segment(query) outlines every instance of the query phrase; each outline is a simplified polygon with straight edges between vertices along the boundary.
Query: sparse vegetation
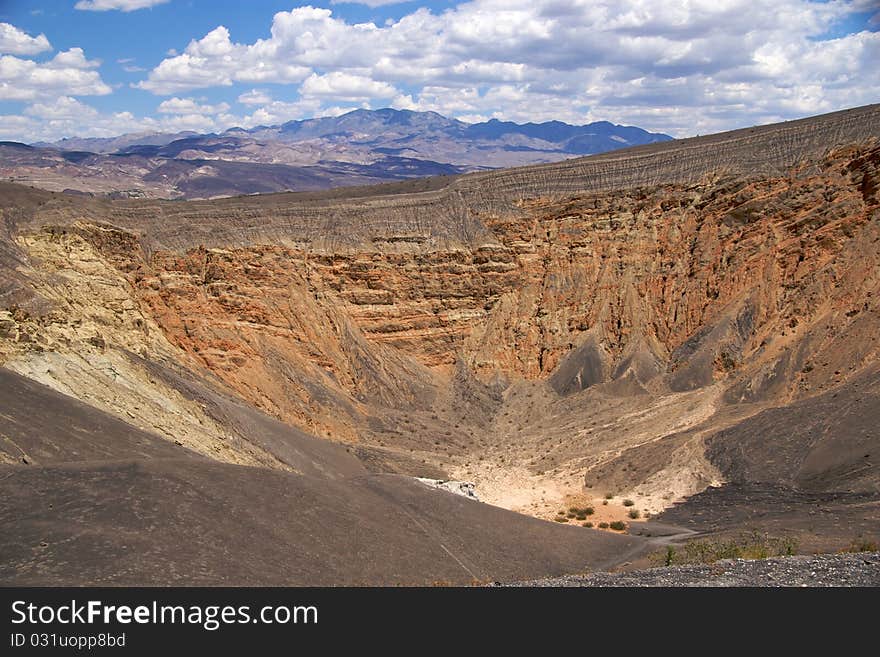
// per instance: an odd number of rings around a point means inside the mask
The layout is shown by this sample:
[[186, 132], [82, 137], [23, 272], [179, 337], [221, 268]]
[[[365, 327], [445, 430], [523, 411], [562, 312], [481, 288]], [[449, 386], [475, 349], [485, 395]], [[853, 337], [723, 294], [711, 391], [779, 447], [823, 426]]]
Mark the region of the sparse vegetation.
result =
[[706, 540], [692, 541], [676, 548], [670, 546], [662, 553], [653, 556], [655, 562], [666, 565], [707, 564], [726, 559], [764, 559], [776, 556], [789, 556], [795, 554], [797, 549], [797, 543], [792, 537], [773, 537], [767, 534], [757, 531], [727, 540]]
[[626, 523], [622, 521], [614, 521], [609, 523], [609, 527], [613, 530], [620, 531], [624, 531], [626, 528]]
[[640, 512], [636, 509], [631, 509], [628, 514], [629, 518], [633, 519], [637, 519], [640, 518]]
[[568, 518], [564, 516], [558, 516], [554, 518], [555, 521], [561, 523], [565, 523], [569, 522]]
[[863, 537], [858, 537], [851, 542], [850, 546], [843, 550], [843, 552], [855, 553], [864, 552], [874, 552], [880, 550], [880, 546], [876, 541], [867, 539]]
[[605, 494], [605, 499], [608, 500], [613, 499], [614, 495], [614, 494], [609, 492]]
[[570, 518], [574, 517], [578, 520], [585, 520], [587, 516], [593, 515], [595, 511], [593, 507], [589, 506], [585, 507], [570, 506], [567, 513], [561, 509], [558, 513], [561, 515], [566, 515]]
[[610, 525], [606, 522], [600, 522], [598, 526], [601, 529], [607, 529], [609, 526]]
[[625, 507], [629, 507], [634, 506], [634, 501], [630, 499], [626, 499], [622, 502]]
[[594, 526], [592, 522], [584, 522], [582, 526], [588, 528], [593, 528], [593, 526]]

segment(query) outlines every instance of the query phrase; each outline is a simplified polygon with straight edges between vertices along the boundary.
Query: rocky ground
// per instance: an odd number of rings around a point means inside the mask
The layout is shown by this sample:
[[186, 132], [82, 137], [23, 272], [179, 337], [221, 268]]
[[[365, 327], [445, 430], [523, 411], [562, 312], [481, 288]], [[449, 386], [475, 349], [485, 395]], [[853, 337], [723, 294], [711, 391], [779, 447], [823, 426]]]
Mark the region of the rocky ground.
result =
[[880, 552], [828, 554], [805, 556], [779, 557], [760, 560], [723, 560], [712, 564], [665, 567], [618, 573], [594, 573], [587, 575], [574, 575], [523, 582], [512, 586], [563, 587], [805, 587], [880, 586]]

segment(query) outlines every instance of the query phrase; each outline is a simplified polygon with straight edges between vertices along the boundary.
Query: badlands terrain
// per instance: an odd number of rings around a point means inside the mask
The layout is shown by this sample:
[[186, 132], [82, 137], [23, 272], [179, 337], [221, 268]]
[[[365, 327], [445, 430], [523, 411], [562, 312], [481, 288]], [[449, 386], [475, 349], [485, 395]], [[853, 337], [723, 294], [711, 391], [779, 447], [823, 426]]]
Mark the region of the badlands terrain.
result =
[[[17, 584], [453, 584], [527, 580], [650, 563], [653, 554], [690, 537], [723, 541], [743, 530], [781, 536], [800, 552], [837, 551], [880, 534], [880, 108], [874, 105], [798, 121], [644, 146], [552, 164], [325, 191], [184, 202], [98, 199], [2, 183], [0, 193], [0, 581]], [[416, 478], [473, 482], [480, 502], [426, 485]]]

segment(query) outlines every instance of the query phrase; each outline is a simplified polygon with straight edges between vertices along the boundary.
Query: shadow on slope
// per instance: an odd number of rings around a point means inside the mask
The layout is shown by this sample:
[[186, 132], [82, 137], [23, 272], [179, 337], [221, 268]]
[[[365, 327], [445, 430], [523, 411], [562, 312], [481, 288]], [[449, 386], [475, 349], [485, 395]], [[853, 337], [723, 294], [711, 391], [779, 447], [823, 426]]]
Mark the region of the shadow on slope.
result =
[[[4, 403], [0, 419], [3, 453], [18, 464], [0, 465], [0, 555], [0, 582], [7, 585], [410, 585], [522, 579], [607, 567], [643, 550], [644, 540], [573, 527], [563, 527], [472, 501], [397, 475], [365, 474], [344, 448], [297, 433], [257, 413], [227, 405], [238, 427], [270, 435], [267, 443], [294, 463], [313, 462], [309, 475], [213, 462], [15, 374], [0, 370], [0, 398]], [[25, 449], [52, 465], [22, 465], [17, 449]]]

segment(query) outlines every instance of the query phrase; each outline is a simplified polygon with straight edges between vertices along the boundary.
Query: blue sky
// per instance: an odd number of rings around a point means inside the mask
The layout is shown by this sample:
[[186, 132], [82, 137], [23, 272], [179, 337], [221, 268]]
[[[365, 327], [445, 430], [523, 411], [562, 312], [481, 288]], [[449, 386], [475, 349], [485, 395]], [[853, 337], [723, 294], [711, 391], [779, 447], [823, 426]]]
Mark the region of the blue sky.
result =
[[434, 111], [471, 121], [499, 118], [520, 121], [557, 119], [578, 123], [605, 119], [683, 136], [804, 116], [880, 100], [880, 21], [875, 0], [832, 1], [782, 0], [759, 4], [746, 0], [527, 0], [309, 2], [205, 0], [57, 0], [24, 2], [0, 0], [0, 138], [31, 142], [71, 136], [109, 136], [131, 131], [213, 131], [337, 113], [359, 107], [392, 107]]

